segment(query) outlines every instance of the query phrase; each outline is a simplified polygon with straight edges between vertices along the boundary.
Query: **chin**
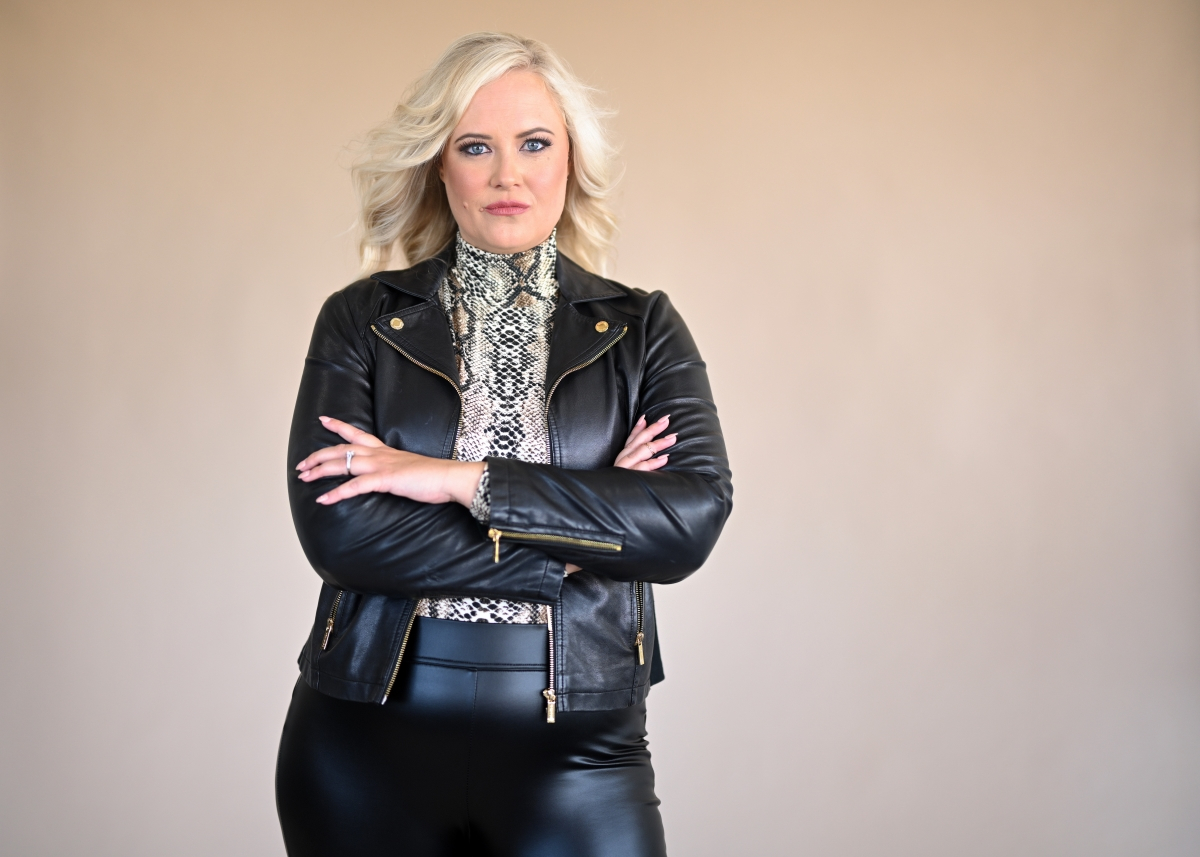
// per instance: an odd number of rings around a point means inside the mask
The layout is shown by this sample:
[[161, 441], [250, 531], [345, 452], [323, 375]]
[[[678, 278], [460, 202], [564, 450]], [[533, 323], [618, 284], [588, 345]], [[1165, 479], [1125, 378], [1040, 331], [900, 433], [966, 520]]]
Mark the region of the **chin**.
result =
[[[552, 226], [544, 230], [531, 228], [527, 226], [513, 224], [512, 227], [493, 228], [482, 232], [480, 239], [492, 248], [491, 252], [502, 254], [509, 254], [523, 251], [543, 242], [552, 230]], [[480, 249], [489, 249], [486, 245]]]

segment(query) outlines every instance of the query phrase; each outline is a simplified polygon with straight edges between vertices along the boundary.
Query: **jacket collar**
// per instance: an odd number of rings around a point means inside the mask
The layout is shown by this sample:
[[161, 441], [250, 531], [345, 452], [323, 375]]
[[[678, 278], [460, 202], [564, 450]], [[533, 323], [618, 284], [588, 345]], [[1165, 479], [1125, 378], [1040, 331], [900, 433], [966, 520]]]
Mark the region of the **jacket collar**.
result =
[[[438, 287], [442, 279], [455, 262], [455, 244], [452, 240], [446, 247], [435, 256], [407, 269], [375, 273], [371, 279], [427, 301], [436, 300]], [[557, 253], [556, 276], [560, 293], [568, 303], [574, 304], [617, 297], [622, 293], [609, 282], [587, 271], [564, 255], [561, 250]]]
[[[420, 303], [376, 319], [372, 326], [374, 332], [415, 363], [441, 376], [458, 388], [458, 369], [450, 327], [437, 299], [437, 291], [443, 277], [454, 261], [454, 242], [436, 256], [405, 270], [380, 272], [371, 279], [422, 299]], [[569, 372], [587, 365], [623, 335], [627, 324], [616, 318], [606, 319], [599, 315], [585, 316], [575, 309], [576, 304], [616, 297], [622, 294], [613, 284], [583, 269], [559, 253], [557, 259], [556, 274], [562, 299], [555, 310], [547, 367], [548, 389]]]

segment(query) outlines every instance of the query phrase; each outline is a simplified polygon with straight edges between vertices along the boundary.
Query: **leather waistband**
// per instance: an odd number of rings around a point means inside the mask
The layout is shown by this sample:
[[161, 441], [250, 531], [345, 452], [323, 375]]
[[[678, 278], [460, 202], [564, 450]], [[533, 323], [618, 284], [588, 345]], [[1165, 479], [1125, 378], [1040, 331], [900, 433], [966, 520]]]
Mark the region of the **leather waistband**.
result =
[[432, 665], [487, 670], [546, 670], [548, 662], [548, 634], [546, 625], [531, 625], [480, 623], [421, 617], [417, 617], [408, 643], [413, 662]]

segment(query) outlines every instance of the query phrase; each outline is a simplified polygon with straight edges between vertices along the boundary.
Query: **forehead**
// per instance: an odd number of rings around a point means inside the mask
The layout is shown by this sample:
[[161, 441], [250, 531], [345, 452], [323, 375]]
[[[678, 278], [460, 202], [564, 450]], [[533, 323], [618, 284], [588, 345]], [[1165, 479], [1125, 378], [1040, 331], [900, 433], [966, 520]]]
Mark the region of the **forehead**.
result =
[[540, 76], [533, 71], [517, 70], [508, 73], [480, 88], [473, 97], [457, 127], [456, 132], [490, 133], [489, 128], [493, 131], [510, 130], [518, 133], [540, 125], [556, 132], [564, 127], [564, 121], [557, 104]]

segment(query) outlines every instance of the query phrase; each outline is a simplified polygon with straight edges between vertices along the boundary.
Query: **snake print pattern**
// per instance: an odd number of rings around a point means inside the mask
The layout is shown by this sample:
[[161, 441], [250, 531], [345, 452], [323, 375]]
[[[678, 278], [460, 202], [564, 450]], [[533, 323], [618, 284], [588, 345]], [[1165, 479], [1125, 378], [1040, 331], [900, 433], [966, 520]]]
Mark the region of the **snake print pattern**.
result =
[[[479, 462], [490, 456], [542, 463], [551, 461], [545, 413], [545, 382], [552, 318], [559, 290], [555, 279], [556, 239], [553, 232], [546, 242], [519, 254], [501, 255], [484, 252], [458, 237], [456, 263], [439, 286], [439, 300], [451, 322], [463, 404], [463, 422], [457, 442], [457, 459]], [[546, 623], [546, 605], [480, 597], [421, 599], [416, 610], [420, 616], [465, 621], [522, 624]], [[470, 511], [479, 521], [486, 522], [491, 512], [486, 469]]]

